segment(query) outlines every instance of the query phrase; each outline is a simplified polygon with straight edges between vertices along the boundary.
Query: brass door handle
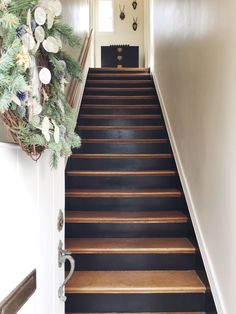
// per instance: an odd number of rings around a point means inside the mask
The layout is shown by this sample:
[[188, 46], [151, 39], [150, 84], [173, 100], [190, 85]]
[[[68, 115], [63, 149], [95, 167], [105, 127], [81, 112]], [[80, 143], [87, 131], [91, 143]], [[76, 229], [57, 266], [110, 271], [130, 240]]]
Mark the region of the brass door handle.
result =
[[58, 265], [60, 268], [64, 265], [67, 260], [70, 262], [70, 270], [62, 285], [59, 287], [58, 291], [58, 295], [59, 299], [63, 302], [65, 302], [67, 298], [66, 297], [64, 294], [64, 288], [67, 283], [71, 278], [75, 270], [75, 261], [73, 257], [72, 258], [71, 253], [65, 250], [63, 250], [63, 245], [62, 241], [60, 241], [58, 249]]

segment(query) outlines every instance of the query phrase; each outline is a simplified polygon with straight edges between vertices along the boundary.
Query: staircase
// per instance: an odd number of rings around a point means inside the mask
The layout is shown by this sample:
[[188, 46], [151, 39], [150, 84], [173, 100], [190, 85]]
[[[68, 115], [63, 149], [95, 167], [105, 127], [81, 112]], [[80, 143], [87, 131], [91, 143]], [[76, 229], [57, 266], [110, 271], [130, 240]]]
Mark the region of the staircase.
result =
[[104, 69], [90, 69], [88, 76], [77, 127], [82, 139], [82, 148], [74, 151], [68, 163], [66, 171], [66, 249], [72, 252], [76, 262], [76, 271], [66, 288], [67, 298], [66, 313], [138, 313], [145, 312], [174, 314], [191, 314], [216, 313], [185, 200], [153, 81], [148, 69]]

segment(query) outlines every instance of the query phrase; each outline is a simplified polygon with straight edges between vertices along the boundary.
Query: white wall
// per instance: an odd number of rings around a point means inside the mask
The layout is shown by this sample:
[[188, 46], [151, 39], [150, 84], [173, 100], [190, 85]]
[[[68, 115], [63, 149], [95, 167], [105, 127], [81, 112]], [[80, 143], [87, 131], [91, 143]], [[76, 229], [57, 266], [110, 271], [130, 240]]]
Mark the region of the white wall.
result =
[[35, 294], [25, 306], [21, 309], [19, 313], [24, 314], [63, 314], [65, 305], [58, 301], [57, 292], [60, 285], [63, 281], [64, 276], [63, 271], [58, 269], [57, 258], [57, 250], [59, 239], [64, 239], [64, 232], [59, 233], [56, 229], [58, 213], [60, 209], [64, 210], [64, 160], [61, 159], [57, 170], [51, 170], [49, 163], [49, 154], [45, 153], [37, 163], [33, 161], [16, 145], [0, 143], [0, 168], [1, 178], [0, 182], [1, 200], [0, 241], [1, 260], [0, 263], [0, 301], [6, 297], [33, 269], [37, 268], [37, 289]]
[[[137, 0], [138, 4], [136, 10], [133, 9], [131, 0], [113, 0], [114, 10], [114, 32], [110, 33], [99, 33], [96, 26], [95, 33], [95, 45], [96, 49], [95, 64], [97, 67], [101, 67], [101, 46], [118, 45], [128, 44], [131, 46], [139, 46], [139, 66], [143, 68], [145, 61], [144, 50], [144, 4], [143, 0]], [[126, 16], [124, 20], [120, 20], [120, 10], [119, 6], [120, 4], [122, 9], [125, 4], [125, 14]], [[135, 32], [132, 27], [133, 22], [133, 18], [138, 18], [138, 28]], [[94, 16], [95, 20], [97, 20], [97, 6], [97, 0], [94, 0], [95, 13]]]
[[236, 314], [235, 284], [236, 278], [236, 200], [235, 196], [236, 184], [236, 87], [236, 38], [235, 34], [236, 24], [235, 14], [236, 10], [236, 2], [232, 0], [154, 0], [154, 73], [159, 86], [159, 92], [171, 136], [191, 214], [217, 305], [219, 314]]
[[[74, 48], [66, 47], [66, 50], [76, 59], [78, 59], [82, 49], [84, 42], [88, 36], [90, 31], [93, 27], [92, 8], [91, 4], [93, 0], [62, 0], [63, 8], [63, 20], [71, 26], [76, 34], [81, 38], [81, 48]], [[93, 66], [94, 57], [92, 54], [94, 53], [93, 48], [94, 43], [93, 38], [90, 50], [88, 56], [82, 76], [82, 81], [80, 82], [78, 94], [76, 101], [77, 105], [78, 103], [77, 111], [79, 111], [85, 85], [88, 71], [90, 66]], [[66, 91], [68, 94], [69, 86], [68, 84]]]
[[[81, 39], [81, 48], [82, 46], [84, 41], [89, 32], [90, 28], [90, 22], [89, 18], [90, 14], [89, 9], [89, 0], [62, 0], [63, 8], [63, 12], [62, 16], [64, 21], [72, 27], [76, 35], [77, 34]], [[78, 58], [80, 51], [81, 50], [77, 48], [73, 49], [69, 47], [66, 47], [67, 51], [71, 53], [75, 58]]]

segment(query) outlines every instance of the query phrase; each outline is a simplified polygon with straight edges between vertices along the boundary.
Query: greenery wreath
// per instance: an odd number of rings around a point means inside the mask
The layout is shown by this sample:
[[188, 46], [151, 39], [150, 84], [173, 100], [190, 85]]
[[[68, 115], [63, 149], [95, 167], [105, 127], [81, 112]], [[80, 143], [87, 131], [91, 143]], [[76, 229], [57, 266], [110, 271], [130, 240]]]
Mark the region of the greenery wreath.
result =
[[52, 166], [56, 167], [59, 156], [70, 156], [72, 148], [82, 145], [79, 136], [75, 133], [76, 117], [75, 111], [68, 103], [65, 96], [65, 87], [69, 77], [81, 79], [81, 71], [77, 62], [61, 49], [63, 44], [75, 47], [80, 45], [80, 41], [71, 28], [61, 20], [62, 6], [59, 0], [0, 0], [0, 117], [9, 129], [15, 142], [19, 144], [26, 153], [36, 160], [40, 157], [42, 152], [46, 149], [52, 150]]

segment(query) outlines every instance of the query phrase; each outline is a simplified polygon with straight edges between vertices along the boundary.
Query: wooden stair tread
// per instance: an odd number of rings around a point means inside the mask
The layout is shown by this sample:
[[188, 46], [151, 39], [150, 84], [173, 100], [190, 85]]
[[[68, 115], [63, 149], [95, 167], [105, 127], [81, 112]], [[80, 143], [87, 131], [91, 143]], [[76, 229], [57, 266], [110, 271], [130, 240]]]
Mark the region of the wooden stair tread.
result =
[[67, 223], [130, 223], [163, 223], [187, 223], [189, 220], [187, 216], [183, 212], [179, 211], [121, 211], [117, 212], [113, 211], [66, 211], [66, 219], [65, 217]]
[[91, 126], [85, 126], [77, 125], [77, 128], [81, 130], [164, 130], [165, 128], [165, 126], [163, 125], [158, 125], [160, 126], [155, 125], [151, 126], [125, 126], [127, 125], [121, 126], [108, 125], [96, 126], [97, 125]]
[[196, 250], [192, 243], [186, 238], [78, 238], [66, 238], [66, 249], [72, 253], [83, 254], [124, 254], [128, 253], [135, 254], [167, 254], [190, 253], [195, 253]]
[[81, 271], [79, 272], [75, 272], [66, 287], [66, 293], [82, 293], [105, 294], [129, 294], [136, 293], [140, 294], [153, 293], [206, 293], [206, 288], [195, 271]]
[[130, 73], [117, 73], [119, 72], [115, 73], [97, 73], [93, 72], [95, 73], [90, 72], [89, 74], [88, 72], [88, 79], [92, 77], [138, 77], [142, 76], [144, 77], [148, 77], [152, 78], [151, 77], [150, 73], [134, 73], [136, 72]]
[[81, 108], [84, 109], [153, 109], [160, 108], [160, 105], [156, 104], [143, 104], [145, 105], [140, 104], [136, 105], [124, 104], [120, 105], [112, 104], [107, 105], [101, 104], [82, 104]]
[[68, 176], [175, 176], [177, 175], [177, 171], [173, 170], [161, 170], [141, 171], [95, 171], [97, 170], [92, 171], [84, 170], [79, 171], [73, 170], [75, 171], [68, 171], [66, 172]]
[[[140, 312], [132, 313], [134, 312], [130, 313], [123, 313], [122, 311], [122, 314], [206, 314], [206, 312], [194, 312], [196, 311], [192, 312], [192, 311], [190, 312]], [[100, 313], [65, 313], [68, 314], [102, 314]], [[102, 313], [105, 314], [121, 314], [119, 313], [111, 312], [109, 313]]]
[[87, 83], [90, 84], [102, 85], [103, 84], [110, 84], [114, 85], [119, 84], [130, 84], [134, 85], [139, 84], [148, 84], [152, 83], [152, 82], [151, 78], [150, 80], [92, 80], [91, 79], [87, 80]]
[[149, 68], [139, 67], [121, 67], [123, 68], [111, 67], [94, 67], [89, 69], [89, 73], [99, 72], [108, 71], [124, 72], [128, 71], [129, 72], [150, 72], [150, 70]]
[[153, 87], [119, 87], [87, 87], [86, 86], [85, 91], [93, 91], [102, 92], [100, 91], [109, 92], [114, 92], [112, 91], [119, 92], [131, 92], [148, 91], [155, 91], [155, 88]]
[[137, 100], [144, 99], [157, 99], [157, 96], [155, 95], [122, 95], [84, 95], [84, 99], [112, 99], [125, 100], [134, 99], [132, 100], [139, 99]]
[[112, 158], [110, 159], [117, 158], [123, 158], [121, 159], [128, 158], [167, 158], [173, 158], [173, 155], [171, 154], [73, 154], [69, 157], [72, 158]]
[[180, 190], [176, 189], [168, 189], [170, 190], [162, 189], [138, 190], [103, 190], [101, 189], [97, 190], [93, 189], [89, 190], [77, 189], [70, 189], [72, 190], [67, 190], [65, 194], [67, 198], [68, 197], [78, 197], [82, 198], [87, 197], [108, 198], [124, 198], [131, 197], [129, 198], [150, 197], [182, 197], [183, 193]]
[[109, 115], [91, 114], [80, 114], [80, 118], [85, 119], [125, 119], [123, 120], [130, 119], [158, 119], [162, 118], [162, 115], [158, 114], [149, 114], [131, 115]]

